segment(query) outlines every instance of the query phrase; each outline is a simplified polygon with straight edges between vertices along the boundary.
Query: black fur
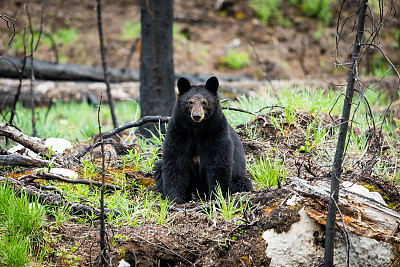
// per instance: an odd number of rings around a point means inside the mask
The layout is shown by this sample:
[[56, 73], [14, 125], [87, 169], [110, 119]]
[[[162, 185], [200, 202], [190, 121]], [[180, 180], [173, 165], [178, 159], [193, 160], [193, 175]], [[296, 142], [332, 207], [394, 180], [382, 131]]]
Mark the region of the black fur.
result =
[[[166, 138], [163, 147], [163, 159], [155, 163], [154, 174], [157, 190], [165, 196], [179, 204], [191, 200], [192, 193], [198, 194], [202, 197], [211, 195], [218, 181], [225, 195], [228, 190], [232, 193], [244, 191], [249, 191], [253, 189], [251, 181], [246, 178], [246, 167], [243, 146], [235, 131], [228, 123], [223, 113], [217, 93], [219, 84], [216, 77], [211, 77], [205, 85], [193, 86], [184, 77], [178, 80], [179, 95], [170, 121], [168, 125]], [[195, 104], [201, 105], [205, 117], [199, 122], [195, 122], [191, 116], [192, 109]]]

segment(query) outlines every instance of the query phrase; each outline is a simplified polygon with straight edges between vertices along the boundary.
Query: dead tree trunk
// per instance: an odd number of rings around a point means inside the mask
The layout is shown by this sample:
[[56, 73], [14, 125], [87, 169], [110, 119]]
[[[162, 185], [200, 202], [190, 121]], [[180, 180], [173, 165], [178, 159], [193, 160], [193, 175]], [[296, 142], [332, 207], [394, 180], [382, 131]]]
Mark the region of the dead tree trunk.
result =
[[[142, 50], [140, 76], [141, 85], [140, 88], [140, 104], [142, 117], [152, 115], [170, 116], [175, 102], [174, 85], [173, 45], [172, 31], [173, 21], [173, 0], [157, 0], [151, 1], [141, 0]], [[138, 132], [141, 136], [151, 137], [151, 133], [156, 133], [155, 124], [150, 123], [139, 127]]]
[[359, 9], [359, 17], [356, 38], [354, 43], [350, 69], [348, 73], [347, 87], [346, 92], [342, 114], [341, 124], [339, 130], [339, 135], [334, 160], [333, 168], [331, 174], [331, 187], [326, 228], [325, 250], [324, 263], [324, 267], [333, 266], [334, 245], [336, 213], [339, 194], [339, 184], [341, 173], [344, 152], [345, 150], [346, 140], [351, 108], [354, 91], [355, 81], [358, 67], [359, 57], [364, 29], [364, 25], [367, 6], [367, 0], [363, 0]]

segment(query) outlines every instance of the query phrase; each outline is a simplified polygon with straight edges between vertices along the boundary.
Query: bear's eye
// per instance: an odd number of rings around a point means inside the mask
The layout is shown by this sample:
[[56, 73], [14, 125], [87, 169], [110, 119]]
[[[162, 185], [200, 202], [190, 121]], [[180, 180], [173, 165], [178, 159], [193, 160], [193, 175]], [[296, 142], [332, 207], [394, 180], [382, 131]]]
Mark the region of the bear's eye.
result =
[[202, 105], [206, 105], [207, 103], [207, 101], [206, 100], [202, 100], [201, 103]]
[[191, 98], [189, 101], [190, 106], [191, 105], [195, 104], [194, 103], [194, 102]]

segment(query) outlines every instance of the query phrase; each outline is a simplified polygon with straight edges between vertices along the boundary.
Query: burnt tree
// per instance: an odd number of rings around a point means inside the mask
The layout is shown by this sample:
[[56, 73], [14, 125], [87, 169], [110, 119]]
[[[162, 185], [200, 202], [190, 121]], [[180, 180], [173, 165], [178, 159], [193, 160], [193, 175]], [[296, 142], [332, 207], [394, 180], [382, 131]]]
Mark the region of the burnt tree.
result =
[[[141, 0], [141, 34], [142, 42], [140, 76], [140, 104], [142, 117], [152, 115], [170, 116], [175, 102], [174, 82], [173, 45], [172, 27], [173, 29], [173, 0]], [[145, 137], [152, 137], [151, 133], [156, 133], [156, 128], [159, 124], [149, 123], [138, 128], [138, 133]], [[164, 125], [160, 125], [163, 132], [165, 131]]]

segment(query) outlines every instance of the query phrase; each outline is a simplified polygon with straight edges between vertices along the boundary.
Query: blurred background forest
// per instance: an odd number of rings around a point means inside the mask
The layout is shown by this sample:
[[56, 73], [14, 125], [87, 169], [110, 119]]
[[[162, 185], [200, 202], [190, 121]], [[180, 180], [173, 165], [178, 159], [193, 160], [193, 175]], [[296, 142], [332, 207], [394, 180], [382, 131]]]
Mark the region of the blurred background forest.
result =
[[[263, 71], [270, 80], [289, 79], [315, 79], [335, 83], [337, 78], [345, 79], [347, 72], [341, 72], [336, 68], [334, 55], [337, 20], [340, 5], [334, 0], [293, 0], [287, 1], [275, 0], [271, 1], [259, 0], [228, 1], [220, 0], [189, 1], [178, 0], [174, 2], [174, 25], [173, 29], [174, 47], [174, 67], [176, 73], [185, 73], [263, 79]], [[101, 66], [101, 58], [98, 47], [97, 20], [94, 1], [53, 0], [47, 3], [44, 11], [43, 36], [35, 56], [36, 59], [54, 62]], [[103, 5], [103, 27], [109, 67], [139, 70], [140, 65], [138, 44], [140, 37], [140, 1], [114, 0], [104, 0]], [[12, 44], [8, 45], [13, 32], [7, 31], [5, 23], [1, 24], [0, 45], [0, 55], [7, 56], [23, 57], [23, 30], [28, 22], [24, 8], [25, 1], [13, 0], [2, 0], [0, 4], [0, 12], [16, 19], [16, 36]], [[380, 46], [397, 67], [400, 63], [400, 16], [398, 12], [384, 26], [380, 36]], [[361, 76], [380, 77], [387, 72], [388, 66], [383, 57], [377, 52], [366, 57], [368, 62], [361, 69]], [[29, 8], [37, 37], [39, 32], [43, 1], [29, 1]], [[378, 11], [378, 1], [372, 0], [368, 3]], [[396, 10], [400, 10], [399, 3], [395, 1]], [[350, 56], [351, 51], [342, 51]], [[352, 5], [352, 1], [346, 1], [347, 5]], [[348, 41], [353, 42], [353, 34]], [[350, 14], [343, 14], [343, 18]]]
[[[363, 182], [366, 188], [381, 196], [392, 223], [380, 232], [381, 223], [360, 229], [353, 225], [356, 233], [369, 234], [380, 241], [395, 242], [397, 256], [400, 237], [398, 230], [399, 215], [390, 208], [400, 210], [400, 102], [398, 93], [400, 56], [400, 0], [388, 1], [370, 0], [363, 41], [361, 54], [352, 81], [357, 80], [356, 95], [352, 103], [352, 117], [339, 124], [344, 88], [348, 77], [361, 1], [349, 0], [341, 2], [329, 0], [174, 0], [173, 29], [173, 54], [175, 78], [185, 76], [194, 84], [202, 83], [211, 76], [217, 76], [221, 83], [220, 91], [225, 114], [230, 124], [236, 127], [245, 149], [248, 174], [258, 189], [248, 199], [246, 195], [226, 200], [222, 196], [218, 203], [234, 202], [233, 219], [215, 215], [211, 208], [199, 208], [199, 201], [190, 204], [191, 213], [174, 208], [168, 200], [164, 201], [153, 190], [152, 168], [161, 155], [163, 134], [153, 138], [151, 144], [136, 138], [134, 130], [122, 132], [116, 141], [108, 140], [108, 169], [98, 167], [106, 155], [99, 149], [87, 153], [98, 145], [99, 127], [106, 131], [113, 128], [108, 110], [101, 112], [99, 106], [100, 92], [105, 92], [100, 49], [96, 0], [56, 0], [48, 1], [0, 0], [0, 129], [3, 137], [12, 108], [10, 104], [18, 88], [22, 91], [16, 110], [14, 125], [26, 134], [43, 138], [62, 137], [70, 140], [74, 146], [64, 154], [74, 161], [71, 167], [82, 180], [100, 181], [107, 174], [106, 182], [119, 187], [105, 197], [106, 206], [110, 207], [109, 226], [121, 226], [113, 237], [110, 253], [133, 264], [151, 262], [158, 266], [194, 263], [200, 266], [235, 266], [247, 262], [257, 266], [267, 266], [273, 257], [280, 259], [293, 258], [297, 263], [281, 266], [301, 266], [302, 256], [281, 256], [275, 252], [265, 255], [266, 248], [273, 248], [273, 241], [260, 242], [262, 231], [273, 228], [288, 228], [299, 219], [298, 212], [285, 204], [292, 192], [284, 186], [298, 178], [324, 182], [329, 180], [340, 125], [351, 122], [343, 165], [343, 180]], [[26, 234], [26, 248], [18, 249], [19, 258], [10, 253], [10, 260], [19, 259], [23, 262], [40, 262], [36, 266], [88, 266], [92, 259], [92, 246], [99, 238], [95, 235], [87, 235], [87, 224], [97, 223], [96, 210], [100, 192], [84, 184], [72, 185], [44, 180], [37, 190], [59, 188], [70, 204], [88, 207], [80, 219], [71, 208], [46, 211], [56, 226], [43, 238], [43, 221], [37, 228], [39, 246], [30, 245], [31, 233]], [[146, 53], [141, 52], [141, 10], [144, 0], [103, 0], [101, 6], [108, 69], [128, 69], [133, 75], [127, 80], [112, 83], [118, 121], [127, 124], [143, 116], [145, 107], [138, 101], [143, 79], [138, 75]], [[32, 49], [36, 66], [41, 61], [61, 64], [48, 64], [52, 69], [65, 64], [74, 64], [71, 69], [79, 74], [80, 66], [96, 66], [101, 77], [96, 80], [70, 79], [66, 82], [58, 79], [39, 80], [38, 72], [27, 72], [19, 84], [17, 79], [10, 79], [1, 68], [12, 58], [27, 59]], [[7, 177], [29, 185], [46, 175], [31, 168], [20, 168], [21, 163], [3, 163], [0, 176], [5, 181]], [[0, 236], [0, 253], [24, 243], [8, 229], [8, 235]], [[315, 233], [319, 233], [316, 256], [312, 255], [304, 262], [321, 261], [324, 231], [318, 228], [310, 239], [316, 242]], [[49, 172], [55, 169], [58, 157], [49, 146], [49, 155], [43, 154], [45, 162], [39, 165]], [[327, 207], [309, 201], [309, 206], [316, 207], [313, 218], [321, 224]], [[375, 244], [360, 252], [353, 252], [356, 261], [376, 252]], [[6, 211], [14, 211], [0, 202], [0, 227]], [[0, 157], [16, 156], [0, 146]], [[2, 247], [4, 236], [15, 242]], [[277, 238], [277, 249], [282, 252], [282, 239]], [[162, 242], [173, 244], [167, 253]], [[159, 68], [153, 67], [154, 72], [165, 76]], [[361, 217], [359, 211], [346, 215]], [[174, 98], [172, 85], [167, 95]], [[348, 225], [358, 221], [358, 217], [348, 221]], [[391, 266], [398, 266], [398, 256]], [[302, 245], [292, 247], [303, 247], [303, 241], [294, 237]], [[37, 50], [31, 47], [39, 40]], [[158, 84], [160, 79], [148, 76]], [[199, 229], [205, 230], [205, 235], [199, 235]], [[391, 257], [387, 256], [384, 263], [391, 262]], [[371, 263], [375, 266], [389, 266], [379, 263]], [[385, 54], [395, 66], [388, 64]], [[95, 245], [96, 252], [104, 251]], [[379, 213], [378, 219], [387, 220]], [[30, 176], [33, 171], [40, 176]], [[237, 228], [241, 224], [247, 228]]]

